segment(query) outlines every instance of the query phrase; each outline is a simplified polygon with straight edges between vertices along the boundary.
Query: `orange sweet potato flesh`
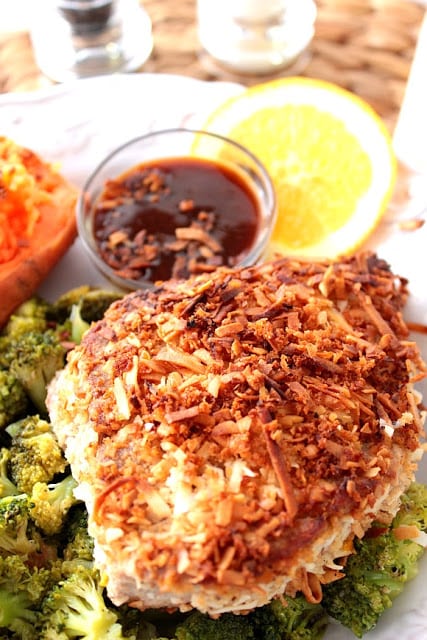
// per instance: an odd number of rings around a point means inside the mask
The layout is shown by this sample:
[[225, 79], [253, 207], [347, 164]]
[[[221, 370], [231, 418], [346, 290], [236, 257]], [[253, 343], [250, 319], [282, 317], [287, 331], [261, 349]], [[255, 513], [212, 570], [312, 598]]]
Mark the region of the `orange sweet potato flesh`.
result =
[[30, 150], [16, 144], [8, 138], [0, 137], [0, 327], [4, 325], [10, 315], [18, 305], [33, 295], [47, 275], [73, 242], [77, 234], [75, 212], [75, 208], [78, 192], [77, 188], [70, 183], [51, 165]]

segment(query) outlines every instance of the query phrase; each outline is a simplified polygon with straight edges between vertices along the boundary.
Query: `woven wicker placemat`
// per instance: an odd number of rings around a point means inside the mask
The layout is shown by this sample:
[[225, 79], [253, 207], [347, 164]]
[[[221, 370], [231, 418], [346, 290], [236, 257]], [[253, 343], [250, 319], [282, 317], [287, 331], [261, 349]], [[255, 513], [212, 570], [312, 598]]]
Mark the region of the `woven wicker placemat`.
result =
[[[280, 75], [298, 74], [329, 80], [355, 92], [370, 103], [385, 120], [391, 130], [394, 126], [405, 88], [424, 12], [424, 8], [415, 2], [400, 0], [317, 0], [318, 12], [315, 36], [309, 49], [293, 68], [283, 71]], [[235, 80], [250, 86], [267, 77], [236, 76], [219, 67], [201, 51], [197, 36], [195, 0], [144, 0], [143, 4], [150, 16], [153, 24], [154, 51], [142, 71], [161, 73], [176, 73], [207, 80]], [[28, 32], [0, 35], [0, 92], [30, 91], [52, 84], [36, 67]]]

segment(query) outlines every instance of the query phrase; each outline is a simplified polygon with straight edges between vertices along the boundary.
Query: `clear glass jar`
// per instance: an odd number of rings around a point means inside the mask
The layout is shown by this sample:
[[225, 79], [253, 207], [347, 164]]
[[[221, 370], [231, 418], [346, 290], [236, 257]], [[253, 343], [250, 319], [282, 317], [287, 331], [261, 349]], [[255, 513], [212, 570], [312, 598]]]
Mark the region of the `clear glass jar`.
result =
[[44, 0], [37, 5], [32, 22], [31, 36], [36, 62], [43, 73], [55, 81], [60, 82], [75, 78], [102, 75], [117, 72], [125, 72], [137, 70], [150, 56], [153, 45], [150, 17], [137, 0]]
[[262, 74], [271, 73], [292, 65], [307, 47], [313, 36], [317, 9], [314, 0], [198, 0], [197, 10], [199, 39], [202, 46], [218, 63], [233, 71], [243, 73]]
[[[221, 263], [242, 266], [254, 264], [264, 257], [277, 215], [276, 200], [271, 179], [261, 162], [250, 152], [238, 143], [214, 133], [183, 128], [154, 131], [126, 142], [112, 152], [96, 167], [83, 186], [77, 207], [77, 223], [80, 239], [94, 264], [106, 278], [123, 290], [152, 287], [150, 268], [146, 269], [148, 278], [132, 279], [131, 275], [122, 275], [126, 270], [124, 264], [120, 272], [107, 263], [99, 250], [95, 225], [96, 205], [108, 182], [141, 167], [161, 168], [166, 163], [200, 162], [204, 167], [206, 162], [222, 174], [222, 184], [226, 183], [225, 176], [232, 176], [226, 188], [230, 201], [236, 206], [238, 201], [233, 183], [240, 185], [240, 190], [252, 196], [244, 198], [246, 203], [252, 200], [256, 203], [258, 222], [255, 235], [243, 251], [236, 254], [231, 251], [236, 247], [235, 242], [246, 242], [245, 225], [241, 226], [234, 241], [232, 235], [238, 229], [236, 219], [231, 219], [224, 225], [213, 223], [212, 234], [221, 229], [218, 241], [227, 240], [222, 247], [230, 252]], [[215, 191], [212, 191], [212, 183], [206, 176], [198, 181], [193, 172], [189, 182], [177, 183], [178, 172], [170, 170], [168, 191], [173, 190], [175, 201], [179, 192], [187, 202], [186, 193], [196, 198], [200, 196], [203, 207], [214, 203]], [[156, 202], [157, 215], [153, 219], [154, 227], [149, 232], [163, 243], [169, 232], [165, 226], [173, 225], [175, 215], [162, 209], [166, 204], [160, 188], [159, 198]], [[115, 211], [115, 219], [119, 225], [124, 210], [120, 204]], [[144, 204], [135, 208], [134, 215], [139, 210], [141, 221]], [[191, 214], [187, 210], [188, 225], [191, 221]], [[212, 209], [216, 217], [218, 213], [214, 205]]]

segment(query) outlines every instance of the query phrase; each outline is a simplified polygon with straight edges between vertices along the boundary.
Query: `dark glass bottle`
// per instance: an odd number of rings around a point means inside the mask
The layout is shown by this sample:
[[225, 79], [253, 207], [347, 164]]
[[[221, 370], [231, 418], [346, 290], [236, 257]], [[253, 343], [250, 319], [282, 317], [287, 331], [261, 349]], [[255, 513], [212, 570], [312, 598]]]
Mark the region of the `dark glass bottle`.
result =
[[58, 0], [58, 6], [59, 12], [70, 25], [74, 35], [81, 36], [102, 31], [106, 28], [113, 12], [114, 6], [113, 0]]
[[71, 79], [120, 72], [134, 71], [140, 68], [151, 54], [153, 44], [150, 19], [139, 0], [43, 0], [32, 27], [31, 34], [36, 61], [41, 70], [51, 79], [61, 82]]

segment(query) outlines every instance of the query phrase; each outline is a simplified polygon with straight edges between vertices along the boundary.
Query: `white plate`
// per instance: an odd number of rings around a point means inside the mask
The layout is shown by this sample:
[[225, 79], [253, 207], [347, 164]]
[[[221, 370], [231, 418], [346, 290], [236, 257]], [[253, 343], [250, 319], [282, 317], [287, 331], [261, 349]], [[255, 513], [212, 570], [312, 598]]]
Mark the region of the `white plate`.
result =
[[[198, 127], [205, 115], [226, 98], [240, 92], [242, 87], [234, 83], [204, 82], [186, 77], [163, 74], [140, 74], [111, 76], [84, 80], [28, 94], [6, 94], [0, 97], [0, 135], [5, 135], [41, 154], [47, 160], [59, 162], [63, 173], [80, 187], [89, 173], [104, 156], [120, 143], [151, 130], [179, 126]], [[411, 295], [405, 313], [407, 319], [427, 325], [427, 287], [425, 279], [425, 258], [427, 250], [427, 225], [415, 232], [401, 231], [393, 221], [393, 217], [388, 215], [370, 243], [390, 264], [395, 272], [409, 279]], [[364, 637], [368, 640], [421, 640], [427, 637], [427, 553], [421, 565], [419, 576], [408, 585], [391, 610], [384, 614], [375, 630]], [[40, 292], [51, 300], [69, 288], [82, 284], [106, 284], [83, 253], [78, 239], [43, 285]], [[354, 636], [338, 625], [331, 625], [324, 640], [354, 640]], [[407, 217], [419, 212], [420, 203], [425, 195], [425, 187], [421, 186], [421, 195], [416, 195], [402, 214]], [[427, 360], [427, 336], [416, 335], [417, 339]], [[427, 466], [424, 462], [419, 473], [419, 479], [427, 483]], [[427, 399], [427, 384], [421, 388]]]

